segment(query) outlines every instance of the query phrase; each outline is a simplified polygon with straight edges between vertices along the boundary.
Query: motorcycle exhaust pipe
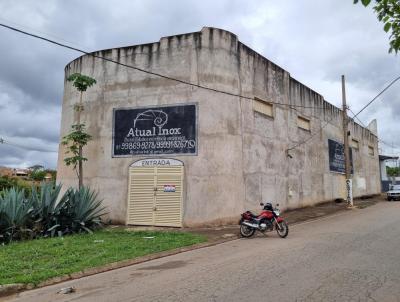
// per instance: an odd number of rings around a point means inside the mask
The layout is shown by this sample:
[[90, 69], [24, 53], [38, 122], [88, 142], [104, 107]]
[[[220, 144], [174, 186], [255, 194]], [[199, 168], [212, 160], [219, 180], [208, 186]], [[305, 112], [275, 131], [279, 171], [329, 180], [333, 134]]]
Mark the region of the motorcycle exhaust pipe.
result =
[[259, 225], [258, 224], [254, 224], [249, 222], [243, 221], [242, 224], [247, 226], [250, 227], [257, 229], [259, 229]]

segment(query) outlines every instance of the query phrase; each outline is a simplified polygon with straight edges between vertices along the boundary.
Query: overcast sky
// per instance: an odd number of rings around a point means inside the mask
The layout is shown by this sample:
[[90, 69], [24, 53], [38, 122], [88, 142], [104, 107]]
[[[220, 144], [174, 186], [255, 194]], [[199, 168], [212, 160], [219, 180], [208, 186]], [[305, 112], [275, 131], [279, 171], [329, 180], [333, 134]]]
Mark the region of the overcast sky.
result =
[[[73, 1], [29, 1], [1, 0], [0, 5], [0, 22], [21, 28], [89, 51], [158, 41], [163, 36], [198, 31], [204, 26], [212, 26], [228, 30], [236, 34], [242, 42], [290, 72], [292, 76], [321, 94], [331, 103], [340, 106], [341, 102], [340, 76], [345, 73], [347, 81], [348, 104], [355, 113], [386, 85], [400, 74], [399, 56], [388, 54], [388, 35], [384, 33], [371, 8], [365, 8], [361, 5], [353, 5], [353, 0], [301, 0], [293, 1], [255, 0], [241, 1], [237, 0], [197, 1], [181, 0]], [[28, 147], [37, 151], [0, 144], [0, 165], [22, 167], [38, 164], [51, 168], [56, 168], [58, 145], [65, 65], [81, 54], [0, 28], [0, 137], [13, 144]], [[378, 121], [379, 136], [385, 141], [400, 146], [400, 132], [398, 121], [400, 117], [400, 80], [359, 117], [366, 125], [375, 117]], [[400, 149], [392, 148], [382, 145], [385, 153], [399, 153]]]

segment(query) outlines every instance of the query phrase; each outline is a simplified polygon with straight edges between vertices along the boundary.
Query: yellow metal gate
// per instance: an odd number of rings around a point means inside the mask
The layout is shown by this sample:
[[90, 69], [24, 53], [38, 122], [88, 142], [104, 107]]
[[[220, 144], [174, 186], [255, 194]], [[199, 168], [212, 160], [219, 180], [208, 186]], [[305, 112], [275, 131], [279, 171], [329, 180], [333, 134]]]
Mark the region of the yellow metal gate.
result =
[[178, 227], [182, 227], [182, 204], [183, 182], [183, 166], [131, 166], [129, 170], [128, 215], [127, 220], [127, 224], [140, 225], [169, 226]]

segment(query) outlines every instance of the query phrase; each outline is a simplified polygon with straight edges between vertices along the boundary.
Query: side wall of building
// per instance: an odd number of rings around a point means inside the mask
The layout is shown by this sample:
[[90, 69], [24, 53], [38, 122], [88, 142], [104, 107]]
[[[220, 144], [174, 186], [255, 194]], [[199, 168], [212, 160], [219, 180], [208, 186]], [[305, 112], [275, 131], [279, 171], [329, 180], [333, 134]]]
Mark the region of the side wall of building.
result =
[[[237, 61], [231, 60], [238, 68], [240, 83], [240, 94], [250, 98], [240, 98], [241, 124], [243, 136], [243, 177], [245, 193], [244, 208], [257, 208], [260, 201], [272, 201], [279, 202], [283, 208], [295, 208], [313, 204], [326, 200], [345, 198], [345, 180], [343, 175], [329, 171], [329, 162], [328, 139], [343, 143], [342, 120], [342, 111], [328, 102], [319, 94], [292, 78], [289, 73], [238, 41], [236, 53]], [[355, 197], [379, 193], [378, 138], [368, 130], [355, 123], [349, 123], [350, 140], [355, 139], [360, 147], [352, 149], [354, 166], [353, 185], [353, 193]], [[257, 98], [273, 105], [273, 117], [266, 116], [254, 110], [254, 102], [251, 98]], [[311, 127], [310, 131], [299, 128], [297, 122], [299, 116], [309, 120]], [[370, 154], [371, 146], [374, 151]]]
[[[328, 102], [320, 95], [291, 77], [289, 73], [274, 64], [241, 43], [239, 49], [240, 67], [240, 76], [242, 80], [242, 94], [250, 95], [273, 105], [273, 118], [254, 111], [252, 100], [242, 100], [244, 127], [244, 155], [244, 171], [246, 207], [255, 208], [259, 201], [277, 201], [285, 208], [295, 208], [314, 204], [326, 200], [340, 199], [345, 197], [345, 175], [329, 171], [329, 158], [328, 139], [343, 143], [342, 120], [342, 111]], [[350, 134], [349, 139], [358, 141], [358, 148], [352, 148], [354, 169], [353, 182], [353, 191], [354, 197], [379, 193], [378, 139], [367, 129], [351, 121], [349, 125]], [[298, 116], [309, 120], [311, 129], [306, 131], [298, 126]], [[280, 104], [289, 104], [292, 106], [278, 105]], [[372, 147], [373, 155], [370, 154]]]
[[[343, 143], [342, 120], [342, 111], [326, 101], [322, 96], [291, 77], [289, 73], [239, 42], [237, 51], [241, 94], [269, 102], [273, 107], [273, 118], [254, 111], [254, 101], [247, 99], [240, 99], [243, 124], [243, 175], [245, 187], [245, 208], [256, 208], [259, 201], [277, 201], [285, 208], [294, 208], [313, 204], [326, 200], [345, 198], [345, 180], [343, 175], [329, 171], [329, 160], [328, 139]], [[358, 148], [352, 148], [354, 169], [353, 182], [353, 193], [355, 197], [379, 193], [378, 141], [376, 135], [354, 122], [349, 122], [350, 139], [358, 141]], [[298, 127], [297, 120], [299, 116], [310, 120], [311, 130], [307, 131]]]

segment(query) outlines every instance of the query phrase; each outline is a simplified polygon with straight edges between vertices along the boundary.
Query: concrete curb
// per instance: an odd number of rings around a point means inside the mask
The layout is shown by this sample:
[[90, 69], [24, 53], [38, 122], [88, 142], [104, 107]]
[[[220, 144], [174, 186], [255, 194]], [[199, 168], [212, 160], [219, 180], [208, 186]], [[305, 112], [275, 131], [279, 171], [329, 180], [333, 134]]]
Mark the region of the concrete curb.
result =
[[[0, 285], [0, 297], [10, 296], [11, 295], [16, 294], [25, 290], [29, 290], [57, 284], [63, 282], [78, 279], [113, 270], [161, 258], [174, 255], [181, 253], [217, 245], [227, 242], [241, 239], [239, 235], [208, 242], [202, 243], [157, 253], [112, 263], [99, 267], [91, 268], [78, 272], [72, 273], [68, 275], [52, 278], [40, 283], [36, 286], [32, 284], [12, 284]], [[291, 226], [314, 222], [343, 214], [336, 212], [319, 217], [307, 219], [303, 221], [297, 221], [290, 224]], [[359, 209], [357, 206], [352, 209]]]

